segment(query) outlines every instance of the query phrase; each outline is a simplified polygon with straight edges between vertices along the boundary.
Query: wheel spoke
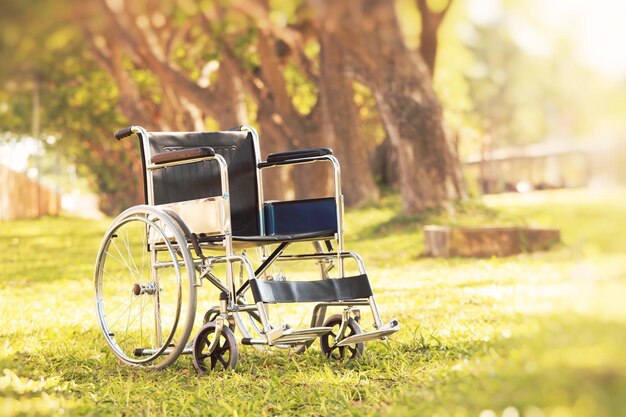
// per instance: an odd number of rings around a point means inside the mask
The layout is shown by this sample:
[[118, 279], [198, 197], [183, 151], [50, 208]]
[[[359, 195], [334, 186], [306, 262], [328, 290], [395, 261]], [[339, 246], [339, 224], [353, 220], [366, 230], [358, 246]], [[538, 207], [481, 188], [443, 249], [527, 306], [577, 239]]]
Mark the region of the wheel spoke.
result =
[[118, 259], [117, 260], [124, 264], [131, 273], [131, 277], [133, 274], [132, 275], [133, 271], [135, 273], [135, 277], [134, 282], [138, 282], [138, 279], [139, 271], [135, 270], [133, 270], [132, 266], [127, 262], [126, 261], [115, 240], [113, 240], [112, 243], [118, 253], [120, 258]]
[[224, 338], [223, 342], [220, 347], [220, 348], [222, 351], [227, 350], [229, 350], [230, 346], [230, 344], [228, 340], [225, 336], [223, 336]]
[[226, 369], [228, 368], [228, 364], [227, 363], [224, 359], [223, 356], [219, 355], [221, 356], [217, 356], [217, 360], [223, 365], [224, 369]]
[[139, 325], [140, 329], [140, 341], [143, 341], [143, 312], [145, 307], [143, 297], [142, 298], [140, 301], [141, 306], [140, 307], [140, 312], [141, 310], [140, 317], [140, 321]]
[[127, 310], [123, 311], [115, 320], [112, 324], [111, 322], [111, 326], [115, 326], [119, 321], [120, 319], [126, 315], [126, 312], [131, 310], [134, 302], [134, 300], [132, 296], [132, 294], [130, 294], [128, 302], [128, 306]]
[[141, 234], [142, 238], [142, 271], [143, 271], [146, 265], [146, 261], [149, 259], [148, 250], [147, 234], [147, 230], [144, 226], [144, 229]]
[[137, 267], [136, 263], [133, 256], [132, 257], [132, 252], [130, 246], [129, 228], [126, 228], [126, 240], [122, 240], [127, 250], [129, 259], [132, 263], [138, 275], [138, 279], [143, 278], [143, 271], [140, 271]]
[[[117, 276], [110, 272], [105, 268], [103, 268], [103, 272], [113, 279], [114, 280], [119, 282], [120, 280], [121, 282], [121, 278], [118, 278]], [[108, 252], [107, 255], [108, 257]], [[114, 258], [113, 255], [112, 257]]]
[[[125, 267], [132, 272], [132, 268], [121, 258], [120, 258], [113, 253], [108, 251], [105, 252], [107, 258], [109, 258], [109, 257], [116, 261], [120, 264], [124, 264]], [[116, 248], [118, 252], [119, 254], [119, 249]]]
[[[136, 316], [131, 319], [131, 314], [132, 308], [130, 308], [129, 309], [128, 319], [127, 321], [125, 333], [127, 334], [130, 327], [130, 326], [134, 324], [137, 319], [137, 317]], [[133, 303], [130, 305], [132, 306], [137, 298], [136, 296], [133, 300]]]
[[229, 350], [229, 346], [223, 346], [221, 347], [216, 347], [215, 352], [218, 354], [223, 354], [223, 353], [228, 351]]
[[114, 312], [124, 306], [130, 306], [130, 305], [132, 301], [132, 294], [131, 297], [129, 299], [125, 299], [116, 306], [110, 310], [107, 310], [105, 313], [106, 316], [112, 315], [110, 314]]

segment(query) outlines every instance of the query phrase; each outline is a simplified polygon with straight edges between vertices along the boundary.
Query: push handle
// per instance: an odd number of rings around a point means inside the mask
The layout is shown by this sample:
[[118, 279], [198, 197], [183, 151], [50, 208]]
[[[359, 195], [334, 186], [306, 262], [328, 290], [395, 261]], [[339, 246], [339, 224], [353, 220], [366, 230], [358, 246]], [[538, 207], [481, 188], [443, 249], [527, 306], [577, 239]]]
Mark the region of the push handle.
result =
[[133, 126], [131, 126], [119, 130], [114, 133], [114, 137], [118, 140], [120, 140], [126, 137], [130, 136], [134, 133], [133, 130]]

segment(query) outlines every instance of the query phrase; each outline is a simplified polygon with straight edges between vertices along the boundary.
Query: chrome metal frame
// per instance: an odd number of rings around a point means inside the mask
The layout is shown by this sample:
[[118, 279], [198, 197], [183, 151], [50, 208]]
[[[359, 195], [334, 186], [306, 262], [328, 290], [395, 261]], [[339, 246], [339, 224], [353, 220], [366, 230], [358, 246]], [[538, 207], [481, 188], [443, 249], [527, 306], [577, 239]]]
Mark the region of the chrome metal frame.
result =
[[[323, 334], [325, 328], [318, 327], [320, 314], [324, 314], [327, 307], [346, 307], [344, 315], [348, 317], [354, 306], [369, 305], [374, 319], [374, 326], [379, 332], [393, 323], [383, 325], [373, 296], [362, 300], [358, 300], [318, 303], [314, 310], [310, 329], [302, 331], [291, 331], [287, 325], [273, 327], [270, 323], [265, 304], [261, 302], [248, 305], [239, 305], [233, 263], [240, 263], [245, 270], [249, 280], [257, 279], [264, 271], [255, 271], [247, 258], [234, 253], [230, 212], [230, 200], [227, 162], [221, 155], [191, 159], [160, 164], [152, 164], [148, 131], [139, 126], [132, 126], [131, 131], [137, 135], [141, 141], [146, 172], [146, 193], [149, 205], [154, 206], [153, 174], [155, 170], [210, 160], [215, 160], [219, 164], [222, 193], [223, 215], [221, 233], [225, 236], [221, 244], [203, 244], [213, 248], [220, 245], [226, 251], [224, 256], [202, 256], [198, 259], [192, 257], [196, 269], [200, 274], [200, 279], [193, 284], [200, 287], [204, 277], [220, 290], [228, 293], [228, 302], [210, 308], [206, 314], [219, 313], [215, 340], [219, 339], [223, 323], [234, 314], [241, 312], [257, 311], [263, 328], [263, 338], [248, 340], [247, 344], [260, 344], [273, 345], [282, 343], [286, 340], [288, 344], [300, 343]], [[260, 234], [265, 235], [265, 220], [263, 214], [263, 205], [264, 201], [262, 171], [266, 168], [323, 162], [330, 163], [333, 169], [334, 189], [333, 196], [336, 204], [337, 232], [334, 239], [337, 243], [337, 250], [333, 252], [323, 252], [319, 241], [315, 247], [317, 253], [292, 255], [276, 254], [266, 255], [266, 246], [262, 246], [264, 260], [275, 257], [268, 263], [293, 261], [314, 260], [331, 263], [336, 260], [339, 270], [339, 278], [345, 277], [344, 258], [354, 259], [361, 274], [366, 274], [365, 266], [360, 256], [355, 253], [344, 251], [344, 212], [343, 195], [341, 189], [341, 168], [338, 160], [333, 155], [295, 159], [286, 163], [275, 165], [261, 166], [259, 137], [257, 132], [252, 126], [242, 126], [240, 130], [250, 132], [252, 137], [256, 161], [258, 212]], [[226, 284], [210, 272], [216, 263], [226, 263]], [[327, 274], [328, 270], [320, 264], [323, 279], [328, 278]], [[177, 250], [191, 251], [189, 244]], [[341, 337], [336, 342], [341, 343]]]
[[[339, 162], [333, 155], [323, 155], [325, 156], [303, 158], [291, 160], [288, 164], [273, 165], [261, 168], [263, 169], [284, 166], [288, 166], [321, 162], [329, 162], [332, 164], [334, 175], [334, 197], [336, 206], [337, 222], [337, 238], [338, 254], [342, 254], [344, 246], [343, 237], [344, 227], [343, 222], [344, 212], [343, 195], [341, 189], [341, 170]], [[337, 256], [337, 260], [339, 267], [339, 274], [342, 279], [345, 275], [343, 261], [341, 256]], [[260, 205], [262, 206], [262, 200]]]
[[255, 166], [257, 182], [258, 215], [259, 219], [260, 235], [265, 235], [265, 228], [263, 212], [263, 204], [264, 200], [263, 183], [262, 179], [261, 170], [259, 167], [259, 163], [261, 162], [260, 141], [258, 134], [255, 128], [248, 125], [244, 125], [239, 128], [243, 131], [247, 131], [251, 133], [253, 139], [253, 143], [255, 155]]

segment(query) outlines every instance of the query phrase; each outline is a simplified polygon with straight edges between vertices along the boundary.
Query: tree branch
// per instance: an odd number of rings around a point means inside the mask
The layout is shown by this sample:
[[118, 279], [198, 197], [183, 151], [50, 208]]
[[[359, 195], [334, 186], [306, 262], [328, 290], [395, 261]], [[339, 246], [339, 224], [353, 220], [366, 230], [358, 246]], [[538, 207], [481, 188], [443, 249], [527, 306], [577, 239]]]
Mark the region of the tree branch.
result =
[[431, 10], [428, 5], [426, 0], [415, 0], [420, 13], [421, 26], [419, 51], [429, 70], [431, 77], [434, 73], [438, 45], [437, 35], [440, 26], [453, 1], [449, 0], [441, 11], [436, 12]]

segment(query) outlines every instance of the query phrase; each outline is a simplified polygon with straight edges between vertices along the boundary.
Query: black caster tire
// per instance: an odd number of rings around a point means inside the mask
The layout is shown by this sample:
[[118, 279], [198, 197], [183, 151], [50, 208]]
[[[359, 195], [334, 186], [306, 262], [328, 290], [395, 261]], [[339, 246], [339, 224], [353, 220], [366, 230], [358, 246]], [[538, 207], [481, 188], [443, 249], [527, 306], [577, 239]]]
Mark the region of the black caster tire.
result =
[[222, 329], [220, 339], [213, 352], [209, 353], [208, 348], [211, 342], [215, 336], [216, 326], [215, 322], [208, 322], [201, 328], [194, 341], [193, 348], [193, 358], [194, 366], [199, 373], [207, 373], [210, 371], [219, 371], [236, 369], [239, 354], [236, 339], [232, 331], [226, 325]]
[[[351, 345], [343, 346], [332, 346], [338, 336], [338, 332], [341, 326], [342, 320], [342, 314], [337, 314], [328, 318], [324, 324], [324, 327], [332, 327], [331, 332], [320, 337], [320, 345], [323, 354], [330, 359], [338, 360], [338, 361], [346, 359], [355, 359], [361, 357], [365, 349], [364, 343], [362, 342]], [[349, 318], [344, 336], [347, 337], [354, 335], [361, 334], [362, 331], [359, 325], [353, 318]]]

